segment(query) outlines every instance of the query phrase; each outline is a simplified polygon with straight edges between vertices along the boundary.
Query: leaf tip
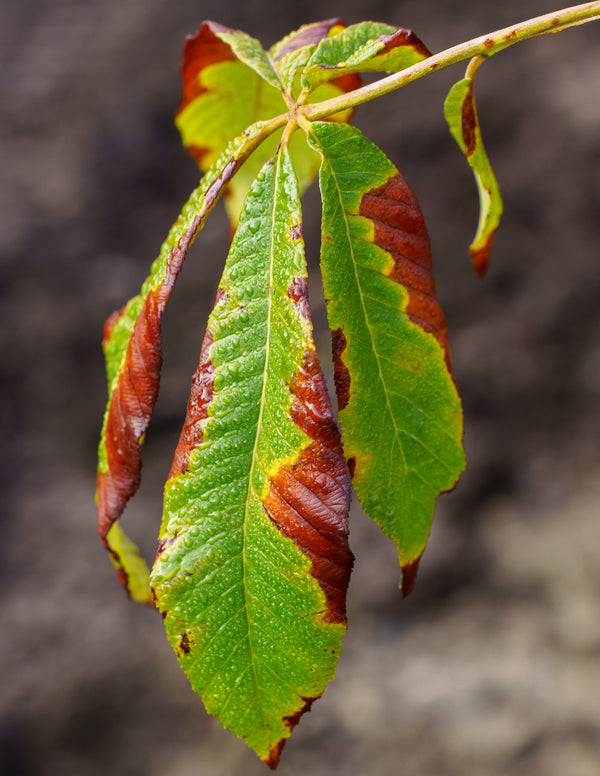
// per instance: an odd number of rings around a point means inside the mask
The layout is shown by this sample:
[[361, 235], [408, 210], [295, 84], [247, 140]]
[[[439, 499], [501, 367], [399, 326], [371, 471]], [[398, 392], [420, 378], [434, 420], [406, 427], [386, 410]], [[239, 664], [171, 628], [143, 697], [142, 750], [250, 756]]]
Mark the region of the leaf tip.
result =
[[491, 249], [494, 236], [495, 236], [495, 229], [489, 233], [485, 242], [482, 246], [478, 247], [470, 246], [469, 251], [474, 269], [480, 277], [484, 277], [488, 269]]
[[[320, 696], [313, 697], [301, 697], [303, 704], [297, 711], [290, 715], [283, 718], [284, 723], [288, 729], [288, 737], [292, 730], [299, 722], [304, 713], [309, 712], [312, 705]], [[277, 768], [283, 748], [287, 740], [287, 736], [272, 747], [267, 757], [262, 758], [266, 765], [273, 770]]]
[[272, 770], [276, 770], [280, 760], [281, 752], [285, 744], [286, 739], [281, 739], [270, 751], [267, 757], [262, 758], [263, 762]]
[[402, 575], [401, 578], [401, 586], [402, 596], [405, 598], [413, 591], [416, 581], [419, 563], [422, 556], [422, 551], [418, 556], [409, 562], [401, 566]]

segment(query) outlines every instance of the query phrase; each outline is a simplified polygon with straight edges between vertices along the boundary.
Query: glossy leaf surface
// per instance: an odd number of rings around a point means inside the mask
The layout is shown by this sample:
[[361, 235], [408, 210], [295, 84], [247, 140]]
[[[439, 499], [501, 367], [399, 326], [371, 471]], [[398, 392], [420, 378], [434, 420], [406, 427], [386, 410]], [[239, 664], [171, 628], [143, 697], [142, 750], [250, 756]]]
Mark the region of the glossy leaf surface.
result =
[[165, 492], [164, 517], [151, 581], [170, 641], [194, 689], [201, 695], [208, 711], [219, 716], [223, 725], [245, 740], [272, 768], [276, 766], [283, 743], [300, 717], [321, 694], [334, 671], [346, 623], [345, 594], [353, 562], [346, 533], [350, 483], [339, 436], [312, 339], [298, 187], [286, 148], [281, 149], [275, 160], [265, 166], [250, 190], [228, 257], [193, 382], [188, 412]]
[[365, 511], [395, 541], [403, 571], [403, 591], [410, 592], [417, 564], [428, 537], [437, 494], [452, 488], [464, 466], [461, 403], [451, 372], [445, 320], [435, 294], [428, 237], [417, 201], [394, 166], [379, 149], [353, 127], [315, 122], [310, 129], [309, 139], [322, 158], [320, 181], [323, 204], [321, 264], [329, 323], [332, 330], [336, 389], [345, 452], [357, 494]]
[[353, 73], [373, 71], [396, 72], [412, 65], [428, 57], [430, 53], [423, 43], [412, 31], [385, 24], [370, 22], [363, 22], [344, 29], [334, 36], [326, 38], [321, 41], [307, 64], [302, 77], [304, 87], [309, 90], [330, 79]]
[[135, 600], [152, 603], [147, 567], [133, 543], [125, 536], [117, 523], [127, 503], [139, 486], [141, 470], [140, 448], [157, 398], [162, 360], [160, 335], [162, 316], [173, 286], [192, 241], [228, 180], [261, 138], [261, 126], [257, 125], [232, 142], [203, 179], [201, 184], [192, 194], [170, 232], [139, 294], [130, 300], [123, 309], [113, 314], [106, 322], [103, 342], [108, 384], [108, 399], [98, 452], [97, 497], [98, 525], [99, 532], [123, 583]]
[[473, 79], [469, 77], [454, 84], [449, 93], [444, 106], [444, 113], [452, 135], [464, 154], [473, 172], [479, 193], [480, 209], [477, 231], [469, 249], [473, 264], [478, 274], [483, 275], [487, 269], [493, 238], [503, 211], [503, 204], [498, 184], [483, 144], [475, 101]]

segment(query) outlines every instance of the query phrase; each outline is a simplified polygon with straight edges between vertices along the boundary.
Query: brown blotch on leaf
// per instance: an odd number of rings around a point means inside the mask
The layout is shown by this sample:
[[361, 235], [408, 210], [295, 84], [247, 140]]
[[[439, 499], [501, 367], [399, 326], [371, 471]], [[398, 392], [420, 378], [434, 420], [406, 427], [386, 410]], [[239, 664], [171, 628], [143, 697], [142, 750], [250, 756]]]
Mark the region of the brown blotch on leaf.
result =
[[186, 416], [174, 457], [169, 475], [169, 479], [186, 472], [191, 452], [200, 445], [203, 439], [202, 423], [208, 416], [208, 408], [212, 400], [214, 392], [214, 366], [210, 358], [210, 351], [213, 341], [213, 334], [208, 328], [203, 340], [198, 367], [193, 377]]
[[354, 478], [355, 471], [356, 465], [356, 459], [355, 457], [351, 457], [347, 460], [347, 464], [349, 472], [351, 478]]
[[411, 321], [435, 337], [443, 349], [448, 370], [452, 376], [448, 342], [448, 333], [445, 318], [437, 297], [434, 280], [430, 243], [421, 210], [414, 194], [402, 176], [398, 172], [382, 186], [365, 193], [360, 203], [359, 214], [371, 220], [374, 227], [374, 243], [390, 254], [394, 262], [389, 272], [389, 277], [402, 285], [408, 293], [406, 312]]
[[141, 312], [133, 327], [124, 365], [121, 369], [110, 403], [104, 440], [105, 444], [108, 470], [97, 477], [98, 500], [98, 528], [101, 536], [106, 546], [106, 535], [112, 525], [122, 512], [126, 503], [139, 486], [141, 471], [139, 441], [146, 429], [153, 408], [157, 398], [162, 357], [160, 341], [160, 318], [162, 295], [159, 290], [149, 292]]
[[235, 31], [217, 23], [205, 20], [196, 34], [186, 38], [183, 54], [182, 75], [183, 94], [178, 113], [182, 112], [185, 107], [202, 94], [207, 91], [201, 80], [200, 75], [204, 69], [211, 65], [225, 61], [236, 60], [235, 56], [229, 45], [216, 36], [217, 32], [233, 33]]
[[487, 48], [491, 48], [495, 46], [494, 41], [490, 38], [486, 38], [485, 42], [484, 40], [484, 46]]
[[[208, 407], [212, 400], [214, 392], [214, 366], [210, 359], [210, 350], [213, 343], [213, 336], [211, 330], [207, 329], [202, 344], [198, 366], [193, 377], [187, 409], [186, 416], [175, 453], [169, 475], [169, 479], [184, 473], [187, 469], [191, 452], [203, 442], [202, 422], [208, 417]], [[227, 292], [219, 287], [216, 294], [215, 307], [229, 299]]]
[[270, 750], [269, 754], [263, 761], [270, 769], [275, 770], [278, 766], [282, 750], [286, 742], [286, 739], [282, 739]]
[[270, 488], [264, 502], [267, 513], [276, 527], [293, 541], [312, 561], [311, 573], [324, 591], [327, 609], [322, 616], [327, 623], [346, 623], [346, 593], [353, 564], [353, 556], [348, 543], [348, 514], [351, 486], [348, 471], [342, 450], [340, 434], [335, 422], [319, 361], [313, 349], [305, 353], [301, 367], [290, 388], [293, 398], [290, 414], [295, 423], [313, 440], [299, 455], [295, 462], [282, 466], [271, 479]]
[[[218, 195], [239, 164], [239, 160], [232, 158], [206, 192], [204, 203], [167, 257], [164, 280], [157, 286], [148, 291], [139, 314], [132, 327], [123, 365], [120, 366], [115, 387], [112, 392], [107, 413], [107, 421], [103, 439], [106, 453], [106, 470], [97, 473], [97, 513], [98, 529], [102, 542], [114, 557], [121, 580], [127, 588], [127, 578], [120, 559], [114, 549], [108, 547], [107, 534], [111, 527], [120, 517], [128, 501], [139, 487], [141, 472], [140, 443], [149, 423], [158, 395], [162, 359], [161, 338], [162, 315], [191, 243]], [[122, 311], [109, 318], [104, 332], [105, 340], [109, 337]]]
[[[237, 169], [240, 165], [240, 161], [233, 157], [225, 166], [220, 174], [207, 189], [205, 196], [205, 212], [208, 212], [213, 206], [222, 189], [229, 181]], [[225, 193], [227, 196], [227, 189]]]
[[489, 264], [490, 252], [495, 234], [495, 230], [490, 233], [486, 242], [482, 247], [476, 250], [470, 249], [469, 252], [471, 256], [473, 267], [481, 278], [486, 274]]
[[377, 53], [377, 57], [385, 54], [400, 46], [409, 46], [417, 53], [427, 58], [431, 56], [431, 52], [429, 50], [417, 35], [410, 29], [399, 28], [392, 34], [380, 36], [379, 40], [385, 44], [383, 48]]
[[287, 40], [276, 56], [275, 61], [279, 61], [287, 55], [305, 46], [314, 45], [318, 44], [322, 39], [326, 38], [330, 30], [334, 27], [338, 25], [344, 26], [339, 18], [331, 18], [326, 20], [309, 25], [305, 29], [301, 30]]
[[121, 560], [118, 554], [114, 550], [108, 549], [109, 554], [114, 561], [117, 574], [120, 583], [127, 592], [129, 588], [129, 578], [125, 570], [121, 564]]
[[345, 351], [347, 344], [346, 337], [341, 329], [332, 330], [332, 355], [334, 370], [334, 381], [338, 405], [338, 409], [341, 410], [345, 408], [349, 401], [351, 380], [349, 371], [342, 359], [343, 352]]
[[303, 232], [302, 224], [298, 224], [291, 226], [289, 231], [291, 236], [292, 240], [297, 240], [301, 239]]
[[[309, 711], [315, 700], [318, 700], [318, 696], [310, 698], [302, 697], [303, 705], [297, 712], [283, 718], [283, 721], [290, 731], [298, 724], [303, 714]], [[273, 771], [277, 768], [283, 748], [288, 738], [284, 738], [273, 747], [269, 753], [268, 757], [263, 760]]]
[[472, 83], [471, 81], [467, 94], [462, 102], [461, 113], [462, 118], [461, 125], [462, 136], [465, 147], [465, 153], [469, 156], [473, 154], [476, 149], [476, 137], [477, 117]]
[[291, 730], [298, 724], [303, 714], [309, 712], [313, 703], [318, 699], [319, 695], [314, 697], [302, 697], [303, 702], [303, 706], [296, 712], [283, 718], [284, 724]]
[[421, 553], [419, 556], [409, 563], [402, 566], [402, 593], [403, 597], [407, 597], [413, 590], [415, 586], [419, 563], [422, 555]]
[[[288, 727], [290, 731], [298, 724], [302, 715], [309, 711], [312, 704], [319, 698], [301, 698], [304, 702], [303, 706], [295, 713], [283, 718], [283, 722]], [[278, 741], [263, 761], [273, 771], [278, 767], [281, 754], [287, 738], [282, 738], [281, 741]]]
[[[198, 227], [198, 223], [193, 223], [184, 233], [168, 257], [166, 274], [162, 283], [156, 288], [149, 291], [132, 329], [123, 364], [119, 371], [117, 382], [110, 401], [104, 438], [108, 471], [97, 473], [97, 504], [98, 530], [104, 545], [108, 547], [106, 536], [114, 522], [119, 519], [128, 501], [134, 494], [139, 486], [141, 474], [140, 441], [148, 426], [158, 395], [162, 359], [161, 338], [162, 315], [190, 244]], [[121, 311], [109, 318], [105, 327], [105, 337], [109, 336]]]
[[308, 278], [304, 277], [294, 277], [289, 288], [287, 294], [297, 310], [300, 316], [307, 320], [310, 320], [310, 310], [308, 296]]
[[158, 541], [156, 550], [155, 559], [158, 559], [160, 555], [162, 555], [166, 548], [172, 545], [180, 534], [176, 531], [173, 535], [163, 538]]
[[178, 644], [178, 650], [186, 655], [189, 655], [191, 648], [191, 643], [187, 633], [184, 633], [181, 638]]

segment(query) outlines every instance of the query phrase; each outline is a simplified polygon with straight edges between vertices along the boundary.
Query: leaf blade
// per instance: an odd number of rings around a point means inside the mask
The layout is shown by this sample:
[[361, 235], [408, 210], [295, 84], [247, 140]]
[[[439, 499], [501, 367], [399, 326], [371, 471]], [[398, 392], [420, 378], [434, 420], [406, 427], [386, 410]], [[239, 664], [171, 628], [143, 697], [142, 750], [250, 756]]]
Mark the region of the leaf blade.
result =
[[335, 35], [320, 42], [304, 71], [302, 76], [304, 88], [310, 91], [322, 83], [334, 78], [360, 72], [397, 72], [430, 56], [429, 50], [412, 31], [390, 25], [372, 22], [364, 22], [350, 26]]
[[165, 492], [165, 511], [151, 583], [172, 644], [196, 692], [201, 695], [207, 708], [274, 768], [284, 742], [301, 715], [322, 692], [333, 672], [345, 626], [345, 593], [353, 559], [347, 543], [347, 515], [350, 485], [340, 442], [312, 338], [308, 308], [298, 189], [285, 147], [253, 185], [232, 244], [193, 383], [186, 420]]
[[469, 248], [474, 268], [480, 276], [484, 275], [489, 264], [489, 257], [493, 239], [503, 211], [503, 203], [499, 187], [484, 146], [474, 97], [474, 81], [472, 77], [466, 77], [452, 86], [444, 105], [444, 114], [451, 133], [466, 158], [475, 178], [479, 195], [480, 209], [476, 233]]
[[211, 65], [219, 62], [236, 59], [255, 71], [261, 78], [276, 89], [280, 87], [279, 77], [270, 60], [259, 41], [239, 30], [235, 30], [215, 22], [205, 21], [194, 35], [188, 36], [185, 42], [182, 69], [183, 93], [181, 109], [198, 96], [198, 90], [202, 88], [202, 72]]
[[345, 27], [339, 18], [331, 18], [323, 21], [304, 25], [273, 45], [269, 51], [282, 80], [288, 91], [292, 93], [297, 74], [305, 67], [321, 40], [335, 34]]
[[336, 390], [343, 441], [356, 492], [364, 509], [396, 544], [403, 573], [403, 591], [410, 592], [418, 561], [428, 537], [437, 494], [453, 487], [464, 466], [461, 405], [450, 367], [445, 320], [434, 291], [428, 237], [414, 196], [391, 162], [357, 130], [348, 126], [314, 122], [310, 127], [309, 140], [322, 156], [320, 179], [323, 204], [321, 267], [333, 345]]
[[99, 533], [123, 584], [135, 601], [152, 604], [153, 599], [149, 584], [149, 572], [134, 543], [129, 540], [117, 525], [127, 503], [137, 490], [141, 475], [141, 446], [158, 394], [162, 358], [160, 337], [162, 316], [174, 284], [191, 243], [226, 184], [246, 157], [261, 140], [263, 125], [257, 124], [246, 133], [232, 141], [192, 194], [166, 239], [139, 294], [108, 319], [105, 325], [103, 344], [107, 374], [108, 396], [99, 445], [96, 500]]
[[[214, 22], [204, 22], [196, 34], [187, 38], [183, 53], [182, 76], [182, 98], [175, 120], [183, 144], [194, 158], [202, 171], [206, 171], [214, 162], [229, 141], [254, 122], [267, 120], [285, 112], [287, 108], [282, 94], [279, 76], [260, 43], [243, 32], [230, 29]], [[274, 137], [250, 159], [228, 188], [226, 208], [230, 220], [235, 227], [249, 185], [265, 162], [275, 151], [277, 141]]]

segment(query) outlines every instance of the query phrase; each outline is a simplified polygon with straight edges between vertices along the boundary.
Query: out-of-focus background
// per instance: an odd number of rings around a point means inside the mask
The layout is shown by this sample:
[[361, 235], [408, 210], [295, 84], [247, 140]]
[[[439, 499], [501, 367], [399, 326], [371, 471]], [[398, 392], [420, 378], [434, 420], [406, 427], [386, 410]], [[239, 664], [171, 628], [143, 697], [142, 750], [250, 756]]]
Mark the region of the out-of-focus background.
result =
[[[467, 250], [477, 220], [477, 196], [470, 172], [445, 127], [441, 105], [449, 88], [464, 72], [461, 64], [356, 111], [355, 122], [394, 159], [417, 193], [431, 232], [439, 293], [447, 314], [456, 376], [464, 397], [468, 468], [455, 492], [442, 497], [414, 595], [401, 601], [395, 552], [355, 505], [351, 518], [351, 542], [357, 561], [349, 597], [349, 628], [336, 679], [295, 731], [283, 754], [280, 774], [412, 776], [598, 776], [600, 759], [600, 25], [593, 24], [518, 45], [485, 64], [478, 73], [478, 101], [484, 136], [505, 196], [506, 211], [484, 282], [471, 271]], [[180, 98], [179, 69], [182, 40], [207, 17], [243, 29], [269, 45], [301, 24], [338, 15], [348, 24], [370, 18], [413, 28], [433, 51], [554, 8], [559, 0], [345, 0], [298, 0], [294, 3], [168, 0], [4, 0], [0, 5], [0, 246], [2, 257], [0, 324], [2, 528], [0, 586], [0, 774], [8, 776], [253, 776], [267, 771], [248, 749], [206, 714], [175, 661], [156, 612], [128, 602], [94, 531], [95, 454], [105, 395], [100, 337], [104, 319], [137, 291], [162, 241], [199, 174], [182, 148], [172, 120]], [[165, 362], [161, 395], [146, 443], [143, 486], [126, 514], [125, 523], [151, 559], [160, 519], [161, 489], [184, 416], [189, 384], [227, 247], [227, 225], [219, 207], [194, 245], [165, 319]], [[318, 195], [313, 189], [307, 196], [305, 233], [312, 267], [318, 256]], [[319, 346], [326, 359], [329, 345], [317, 279], [311, 284]]]

